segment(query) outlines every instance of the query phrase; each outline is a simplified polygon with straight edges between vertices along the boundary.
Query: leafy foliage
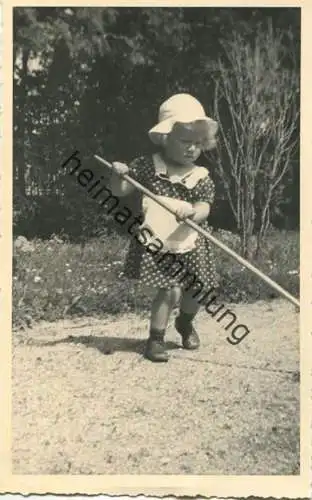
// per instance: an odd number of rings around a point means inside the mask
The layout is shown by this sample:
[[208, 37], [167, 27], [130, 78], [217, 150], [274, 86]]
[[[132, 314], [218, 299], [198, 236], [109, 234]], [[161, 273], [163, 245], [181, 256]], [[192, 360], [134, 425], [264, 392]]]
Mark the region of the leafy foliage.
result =
[[[284, 53], [281, 63], [287, 69], [292, 59], [289, 54], [299, 55], [300, 9], [290, 8], [176, 8], [34, 7], [15, 7], [14, 12], [14, 175], [15, 232], [42, 235], [44, 206], [49, 206], [54, 216], [55, 226], [43, 232], [47, 236], [63, 228], [67, 234], [88, 236], [96, 218], [88, 201], [77, 195], [77, 190], [64, 176], [61, 166], [74, 150], [79, 149], [84, 162], [90, 165], [92, 155], [97, 153], [110, 160], [128, 160], [151, 149], [146, 132], [154, 124], [160, 103], [173, 93], [184, 91], [192, 93], [202, 101], [208, 113], [213, 114], [215, 88], [220, 76], [218, 61], [224, 52], [224, 43], [231, 43], [233, 33], [239, 36], [241, 47], [254, 40], [254, 33], [262, 29], [263, 22], [271, 18], [273, 32], [289, 33], [290, 38], [284, 40]], [[289, 201], [279, 206], [283, 214], [299, 213], [298, 193], [300, 184], [292, 184], [292, 179], [299, 179], [298, 152], [294, 152], [283, 185], [287, 185]], [[209, 165], [217, 185], [217, 206], [224, 207], [213, 214], [215, 225], [222, 226], [225, 211], [230, 218], [230, 208], [226, 199], [223, 185], [214, 170], [215, 158], [202, 159], [203, 164]], [[83, 213], [88, 214], [85, 228], [80, 222]], [[299, 75], [299, 63], [291, 71]], [[227, 110], [222, 108], [222, 121], [226, 118]], [[278, 204], [277, 192], [272, 205]], [[102, 226], [108, 223], [103, 215]], [[26, 218], [23, 209], [29, 207]], [[281, 193], [279, 199], [287, 200]]]

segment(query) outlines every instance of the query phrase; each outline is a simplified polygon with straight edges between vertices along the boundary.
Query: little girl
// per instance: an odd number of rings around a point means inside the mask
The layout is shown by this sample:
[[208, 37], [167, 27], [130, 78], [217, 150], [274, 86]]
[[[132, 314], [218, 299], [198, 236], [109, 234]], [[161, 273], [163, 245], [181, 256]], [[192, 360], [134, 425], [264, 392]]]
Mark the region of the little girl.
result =
[[[128, 166], [122, 163], [114, 162], [111, 183], [111, 190], [115, 196], [126, 196], [136, 190], [131, 184], [121, 178], [120, 174], [128, 174], [155, 194], [189, 202], [176, 211], [177, 220], [183, 224], [184, 219], [191, 218], [195, 223], [208, 230], [207, 220], [214, 197], [214, 186], [207, 169], [194, 165], [203, 150], [212, 149], [215, 145], [215, 136], [218, 128], [217, 123], [206, 115], [202, 106], [195, 98], [188, 94], [176, 94], [162, 104], [159, 111], [159, 123], [149, 131], [149, 137], [158, 148], [158, 153], [152, 156], [139, 157]], [[154, 258], [134, 237], [131, 241], [125, 265], [125, 273], [128, 278], [139, 280], [140, 284], [157, 290], [152, 306], [149, 337], [146, 344], [145, 357], [154, 362], [166, 362], [169, 358], [165, 348], [164, 338], [170, 315], [176, 304], [180, 301], [180, 311], [174, 326], [182, 338], [182, 344], [185, 349], [197, 349], [201, 343], [193, 324], [193, 320], [200, 306], [176, 277], [171, 276], [155, 262]], [[211, 245], [200, 233], [195, 240], [195, 248], [180, 256], [189, 272], [193, 273], [209, 288], [217, 286]]]

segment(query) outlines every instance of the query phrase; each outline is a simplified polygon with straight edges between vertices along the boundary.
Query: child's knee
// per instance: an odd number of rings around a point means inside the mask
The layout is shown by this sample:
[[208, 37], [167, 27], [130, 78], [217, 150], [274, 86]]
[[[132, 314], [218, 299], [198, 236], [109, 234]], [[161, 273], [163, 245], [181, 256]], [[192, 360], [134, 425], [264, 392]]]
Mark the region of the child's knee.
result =
[[179, 287], [172, 287], [172, 288], [165, 290], [164, 291], [165, 299], [170, 303], [172, 307], [175, 307], [179, 301], [181, 296], [181, 288]]
[[182, 292], [181, 288], [179, 287], [174, 287], [173, 290], [173, 296], [174, 306], [176, 306], [179, 302], [181, 298]]
[[145, 285], [140, 287], [140, 291], [145, 295], [154, 300], [158, 300], [165, 301], [173, 307], [179, 302], [181, 295], [181, 287], [173, 287], [167, 289], [149, 285]]
[[198, 303], [194, 295], [194, 291], [192, 290], [183, 290], [181, 293], [183, 301], [186, 301], [190, 303], [195, 302], [193, 303]]

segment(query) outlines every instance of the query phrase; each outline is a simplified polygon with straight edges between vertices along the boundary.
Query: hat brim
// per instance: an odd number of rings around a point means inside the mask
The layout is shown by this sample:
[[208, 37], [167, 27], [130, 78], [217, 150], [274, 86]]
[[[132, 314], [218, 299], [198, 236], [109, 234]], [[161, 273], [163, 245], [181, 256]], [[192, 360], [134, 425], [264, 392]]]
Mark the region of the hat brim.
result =
[[207, 139], [212, 139], [215, 135], [218, 129], [218, 125], [216, 121], [208, 117], [204, 117], [195, 117], [191, 119], [176, 118], [174, 119], [170, 118], [162, 121], [155, 126], [151, 129], [150, 129], [148, 133], [150, 138], [155, 144], [159, 144], [161, 136], [169, 134], [172, 130], [175, 123], [190, 124], [196, 122], [202, 122], [206, 123], [207, 127]]

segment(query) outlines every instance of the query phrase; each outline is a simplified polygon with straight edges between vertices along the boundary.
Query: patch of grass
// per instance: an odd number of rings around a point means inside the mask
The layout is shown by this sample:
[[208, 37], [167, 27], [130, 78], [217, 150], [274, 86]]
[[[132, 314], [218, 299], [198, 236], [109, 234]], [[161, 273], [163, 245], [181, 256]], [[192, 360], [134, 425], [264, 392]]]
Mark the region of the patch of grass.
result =
[[[293, 295], [299, 297], [299, 265], [300, 261], [299, 232], [295, 231], [288, 231], [272, 230], [268, 235], [267, 239], [263, 247], [262, 253], [259, 257], [255, 257], [249, 262], [280, 285]], [[222, 298], [227, 302], [252, 302], [258, 300], [264, 300], [276, 298], [280, 295], [272, 289], [259, 278], [228, 256], [220, 249], [216, 247], [215, 251], [217, 268]], [[233, 250], [239, 253], [239, 237], [227, 231], [220, 230], [215, 233], [215, 236]], [[254, 250], [256, 246], [256, 238], [254, 237], [252, 243]]]
[[[16, 328], [29, 326], [35, 321], [41, 320], [52, 321], [70, 316], [78, 316], [116, 314], [128, 311], [142, 311], [150, 308], [150, 299], [137, 291], [134, 283], [123, 277], [123, 266], [128, 244], [126, 239], [117, 235], [95, 239], [85, 244], [75, 244], [62, 241], [54, 237], [47, 241], [31, 240], [32, 250], [19, 248], [14, 251], [13, 280], [13, 324]], [[286, 231], [273, 231], [268, 237], [262, 256], [252, 263], [295, 296], [299, 296], [299, 233]], [[259, 299], [272, 299], [278, 295], [249, 271], [245, 269], [218, 249], [215, 249], [222, 298], [227, 302], [252, 302]], [[230, 247], [237, 251], [239, 247], [238, 237], [226, 231], [219, 231], [214, 234]]]

